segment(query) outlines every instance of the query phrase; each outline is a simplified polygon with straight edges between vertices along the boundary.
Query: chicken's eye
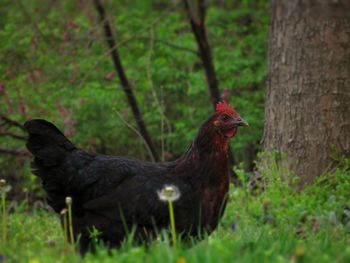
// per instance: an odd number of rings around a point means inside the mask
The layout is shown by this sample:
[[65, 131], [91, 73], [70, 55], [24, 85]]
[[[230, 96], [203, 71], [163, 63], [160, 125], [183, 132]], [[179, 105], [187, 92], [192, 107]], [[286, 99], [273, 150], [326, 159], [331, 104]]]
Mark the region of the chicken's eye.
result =
[[223, 115], [222, 117], [221, 115], [221, 120], [224, 122], [226, 122], [230, 120], [230, 117], [227, 115]]

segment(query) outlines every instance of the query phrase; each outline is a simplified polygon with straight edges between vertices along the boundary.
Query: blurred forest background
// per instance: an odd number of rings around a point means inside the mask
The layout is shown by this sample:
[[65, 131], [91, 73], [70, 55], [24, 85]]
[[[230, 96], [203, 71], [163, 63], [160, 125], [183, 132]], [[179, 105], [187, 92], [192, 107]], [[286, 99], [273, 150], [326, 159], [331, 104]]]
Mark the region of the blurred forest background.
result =
[[[26, 135], [22, 125], [27, 119], [42, 118], [55, 123], [78, 147], [103, 154], [129, 156], [145, 160], [174, 160], [186, 151], [204, 120], [213, 113], [213, 105], [220, 99], [227, 100], [248, 123], [250, 127], [239, 129], [238, 134], [230, 141], [231, 169], [240, 180], [240, 187], [231, 187], [226, 211], [217, 230], [208, 237], [192, 246], [183, 243], [173, 247], [165, 235], [147, 246], [133, 246], [131, 234], [120, 249], [109, 252], [102, 247], [96, 254], [86, 256], [89, 262], [147, 262], [350, 262], [350, 16], [350, 0], [314, 0], [292, 1], [260, 0], [31, 0], [2, 0], [0, 6], [0, 157], [1, 229], [0, 262], [79, 262], [84, 261], [73, 250], [67, 251], [59, 220], [46, 204], [40, 181], [30, 171], [31, 156], [25, 147]], [[98, 233], [92, 230], [91, 237], [98, 237]]]
[[[82, 0], [10, 1], [4, 0], [1, 5], [0, 14], [0, 115], [0, 178], [4, 178], [17, 188], [10, 192], [13, 197], [24, 190], [37, 194], [41, 192], [38, 182], [30, 172], [28, 154], [25, 148], [25, 134], [19, 125], [29, 119], [43, 118], [57, 124], [71, 140], [84, 149], [112, 155], [125, 155], [147, 160], [152, 160], [143, 141], [134, 130], [138, 128], [114, 67], [98, 13], [91, 2]], [[167, 1], [161, 0], [143, 1], [130, 0], [126, 1], [103, 1], [125, 73], [131, 85], [146, 126], [161, 160], [172, 160], [181, 155], [191, 143], [201, 123], [214, 111], [205, 72], [194, 34], [182, 1]], [[234, 165], [244, 164], [244, 169], [252, 172], [262, 136], [263, 128], [268, 22], [267, 1], [246, 0], [242, 1], [208, 0], [205, 16], [205, 23], [209, 45], [222, 99], [228, 100], [247, 121], [251, 128], [238, 131], [239, 135], [231, 141]]]

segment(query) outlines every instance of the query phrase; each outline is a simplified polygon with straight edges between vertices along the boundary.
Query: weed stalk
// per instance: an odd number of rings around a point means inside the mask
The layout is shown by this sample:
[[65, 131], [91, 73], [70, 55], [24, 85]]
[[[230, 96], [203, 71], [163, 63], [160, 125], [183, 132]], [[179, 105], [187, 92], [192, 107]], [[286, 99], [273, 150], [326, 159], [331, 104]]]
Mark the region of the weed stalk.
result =
[[68, 207], [68, 223], [69, 227], [70, 241], [74, 244], [73, 226], [72, 221], [72, 198], [70, 197], [66, 197], [66, 203]]
[[4, 243], [6, 242], [7, 238], [7, 221], [6, 204], [6, 181], [3, 179], [1, 179], [0, 182], [1, 201], [2, 211], [2, 238]]
[[175, 221], [174, 213], [173, 204], [172, 200], [168, 200], [169, 213], [170, 219], [171, 228], [172, 240], [174, 246], [176, 246], [176, 242], [177, 240], [176, 236]]
[[61, 212], [62, 220], [63, 220], [64, 236], [64, 253], [66, 253], [68, 249], [68, 232], [67, 215], [67, 211], [68, 211], [65, 207]]

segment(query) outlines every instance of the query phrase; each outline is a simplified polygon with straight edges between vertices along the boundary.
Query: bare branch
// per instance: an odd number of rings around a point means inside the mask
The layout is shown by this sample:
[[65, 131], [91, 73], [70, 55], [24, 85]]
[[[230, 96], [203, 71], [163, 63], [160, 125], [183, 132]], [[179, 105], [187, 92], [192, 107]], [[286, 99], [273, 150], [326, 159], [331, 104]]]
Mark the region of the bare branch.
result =
[[210, 94], [212, 103], [215, 110], [216, 103], [221, 99], [220, 95], [218, 79], [217, 78], [213, 61], [211, 51], [207, 37], [206, 29], [205, 24], [205, 4], [203, 0], [197, 0], [195, 3], [189, 0], [183, 0], [186, 12], [187, 12], [193, 34], [194, 34], [198, 47], [201, 60], [204, 68]]
[[24, 131], [25, 131], [24, 126], [20, 123], [16, 121], [4, 116], [0, 116], [0, 119], [8, 125], [17, 127]]
[[179, 50], [190, 52], [196, 55], [197, 56], [199, 56], [199, 53], [197, 51], [190, 48], [179, 46], [171, 43], [164, 40], [155, 38], [154, 40], [155, 42], [159, 42], [163, 44], [173, 48]]
[[23, 15], [27, 19], [28, 19], [34, 30], [47, 44], [47, 38], [40, 29], [36, 22], [34, 21], [33, 21], [32, 17], [27, 10], [21, 1], [22, 0], [16, 0], [17, 4]]
[[24, 149], [9, 149], [0, 147], [0, 154], [5, 154], [21, 156], [28, 156], [28, 157], [32, 155], [26, 150]]
[[[162, 39], [157, 38], [153, 38], [154, 42], [158, 42], [170, 47], [178, 50], [185, 51], [195, 54], [196, 56], [200, 56], [199, 52], [193, 49], [177, 45], [174, 44]], [[142, 36], [139, 37], [139, 39], [143, 39], [148, 40], [148, 37]]]
[[149, 146], [142, 135], [140, 133], [133, 125], [126, 121], [120, 113], [116, 110], [115, 111], [118, 116], [127, 127], [128, 127], [140, 137], [143, 141], [145, 145], [150, 157], [153, 163], [155, 160], [151, 150]]
[[[212, 104], [215, 110], [217, 102], [221, 100], [221, 97], [219, 89], [219, 84], [216, 73], [212, 56], [211, 50], [207, 36], [205, 21], [206, 8], [204, 0], [183, 0], [184, 6], [187, 13], [193, 34], [197, 43], [200, 58], [201, 58], [204, 69]], [[232, 166], [235, 163], [231, 149], [229, 148], [228, 152], [229, 156], [229, 161]]]
[[[162, 12], [159, 17], [155, 18], [149, 25], [133, 34], [129, 37], [127, 39], [121, 40], [112, 47], [106, 52], [97, 58], [95, 63], [87, 70], [85, 71], [87, 72], [83, 77], [78, 87], [79, 88], [83, 86], [88, 78], [94, 70], [101, 63], [105, 57], [109, 56], [111, 51], [126, 44], [135, 39], [136, 39], [146, 31], [153, 27], [169, 14], [168, 13], [175, 9], [181, 2], [181, 0], [177, 0], [173, 3], [172, 3], [165, 9]], [[100, 21], [100, 25], [101, 24], [105, 21]]]
[[159, 161], [159, 157], [151, 138], [147, 129], [137, 102], [134, 93], [133, 89], [127, 77], [119, 55], [119, 53], [116, 47], [116, 43], [113, 35], [111, 26], [107, 17], [106, 12], [101, 0], [94, 0], [94, 4], [97, 11], [99, 15], [104, 30], [104, 34], [107, 42], [112, 60], [120, 81], [121, 87], [126, 96], [129, 105], [131, 109], [140, 133], [146, 142], [152, 153], [154, 160]]
[[[151, 71], [151, 65], [154, 46], [155, 39], [154, 34], [154, 29], [152, 26], [150, 29], [150, 39], [148, 57], [146, 67], [147, 76], [149, 81], [150, 89], [151, 87], [151, 92], [155, 101], [158, 106], [161, 122], [161, 144], [162, 148], [161, 155], [161, 160], [164, 161], [165, 146], [164, 133], [164, 122], [167, 124], [169, 133], [171, 130], [170, 126], [171, 127], [170, 123], [165, 114], [163, 101], [164, 100], [160, 101], [154, 87], [153, 79]], [[161, 97], [163, 94], [163, 86], [161, 89]]]
[[16, 134], [8, 132], [0, 132], [0, 136], [6, 136], [14, 138], [14, 139], [23, 140], [25, 141], [27, 139], [25, 138], [27, 137]]

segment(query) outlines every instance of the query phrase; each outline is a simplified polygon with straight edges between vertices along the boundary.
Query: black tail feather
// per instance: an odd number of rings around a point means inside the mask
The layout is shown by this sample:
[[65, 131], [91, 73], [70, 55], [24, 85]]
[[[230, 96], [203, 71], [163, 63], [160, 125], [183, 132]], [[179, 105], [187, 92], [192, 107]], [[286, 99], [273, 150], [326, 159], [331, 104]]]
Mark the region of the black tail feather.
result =
[[64, 202], [67, 190], [65, 186], [72, 179], [65, 172], [63, 163], [66, 158], [72, 151], [76, 149], [74, 145], [68, 140], [58, 128], [51, 123], [40, 119], [28, 121], [23, 125], [25, 129], [29, 134], [26, 145], [28, 149], [34, 156], [34, 160], [31, 166], [33, 170], [33, 173], [42, 179], [43, 186], [48, 194], [48, 201], [55, 211], [58, 212], [65, 206]]
[[47, 167], [54, 166], [60, 164], [67, 154], [68, 153], [76, 148], [63, 134], [58, 128], [51, 123], [41, 119], [37, 119], [35, 120], [27, 121], [24, 125], [24, 127], [29, 134], [26, 146], [31, 153], [35, 156], [35, 162], [39, 162], [41, 166]]

